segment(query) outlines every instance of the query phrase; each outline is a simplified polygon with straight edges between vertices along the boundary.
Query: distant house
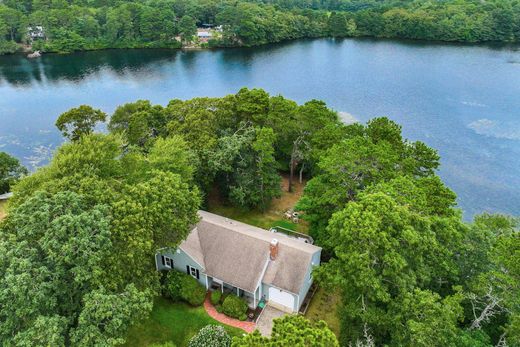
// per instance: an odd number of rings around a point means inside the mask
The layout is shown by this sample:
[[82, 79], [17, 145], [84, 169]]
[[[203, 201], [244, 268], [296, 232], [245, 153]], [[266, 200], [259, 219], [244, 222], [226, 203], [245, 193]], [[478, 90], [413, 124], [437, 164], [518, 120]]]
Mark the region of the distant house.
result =
[[10, 199], [13, 195], [13, 193], [12, 192], [8, 192], [10, 193], [0, 194], [0, 201], [4, 201]]
[[200, 42], [207, 43], [212, 37], [213, 36], [210, 30], [204, 29], [199, 28], [198, 30], [197, 28], [197, 36]]
[[27, 33], [28, 37], [32, 40], [40, 39], [44, 39], [45, 37], [45, 32], [43, 26], [31, 26], [27, 27]]
[[260, 300], [280, 310], [291, 313], [299, 311], [313, 281], [312, 270], [320, 264], [321, 248], [289, 236], [265, 230], [204, 211], [199, 211], [200, 221], [193, 229], [186, 240], [175, 250], [159, 252], [156, 256], [157, 271], [174, 269], [185, 272], [195, 278], [208, 289], [232, 292], [245, 299], [251, 308], [256, 308]]

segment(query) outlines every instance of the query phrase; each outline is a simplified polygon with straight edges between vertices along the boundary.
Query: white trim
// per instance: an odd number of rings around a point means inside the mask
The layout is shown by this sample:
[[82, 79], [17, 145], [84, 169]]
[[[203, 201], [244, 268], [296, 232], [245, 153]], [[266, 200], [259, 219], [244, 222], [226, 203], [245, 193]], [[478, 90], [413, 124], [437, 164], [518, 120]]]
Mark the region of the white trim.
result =
[[205, 276], [206, 288], [206, 290], [209, 290], [208, 277], [209, 276]]
[[262, 282], [265, 275], [265, 273], [270, 261], [270, 256], [268, 256], [267, 258], [266, 256], [266, 261], [263, 269], [256, 286], [255, 291], [255, 293], [259, 286], [261, 289], [262, 285]]

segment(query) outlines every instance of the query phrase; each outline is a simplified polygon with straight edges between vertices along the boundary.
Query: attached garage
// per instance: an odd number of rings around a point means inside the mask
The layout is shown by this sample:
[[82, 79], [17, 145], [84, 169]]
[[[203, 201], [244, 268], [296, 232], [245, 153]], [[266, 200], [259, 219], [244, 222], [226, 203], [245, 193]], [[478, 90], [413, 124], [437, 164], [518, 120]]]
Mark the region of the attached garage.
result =
[[269, 305], [270, 305], [280, 310], [291, 313], [295, 310], [295, 296], [291, 293], [273, 287], [269, 287], [268, 294]]

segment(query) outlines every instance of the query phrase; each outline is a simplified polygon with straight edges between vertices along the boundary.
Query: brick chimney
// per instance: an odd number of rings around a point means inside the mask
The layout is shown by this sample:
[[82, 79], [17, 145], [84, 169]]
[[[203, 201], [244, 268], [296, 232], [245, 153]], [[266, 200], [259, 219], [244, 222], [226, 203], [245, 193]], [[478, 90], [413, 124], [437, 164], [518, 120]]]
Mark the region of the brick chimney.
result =
[[278, 252], [278, 240], [273, 238], [270, 244], [270, 259], [274, 261], [276, 259]]

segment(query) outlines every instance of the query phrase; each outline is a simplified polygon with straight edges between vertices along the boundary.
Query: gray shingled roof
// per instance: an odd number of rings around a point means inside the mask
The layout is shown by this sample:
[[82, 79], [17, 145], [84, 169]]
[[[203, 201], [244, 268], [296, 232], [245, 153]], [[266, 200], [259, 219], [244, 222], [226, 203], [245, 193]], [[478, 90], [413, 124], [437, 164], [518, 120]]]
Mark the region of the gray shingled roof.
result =
[[[204, 211], [198, 211], [201, 219], [184, 242], [180, 245], [181, 249], [194, 258], [198, 263], [204, 267], [207, 274], [235, 286], [250, 292], [255, 290], [260, 281], [297, 294], [304, 282], [307, 271], [311, 263], [312, 255], [320, 250], [320, 248], [280, 234], [274, 234], [268, 231]], [[269, 261], [269, 244], [275, 237], [279, 242], [279, 249], [277, 258], [273, 261]]]

